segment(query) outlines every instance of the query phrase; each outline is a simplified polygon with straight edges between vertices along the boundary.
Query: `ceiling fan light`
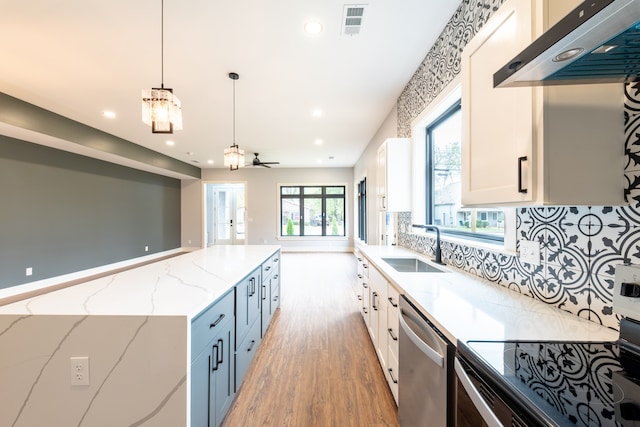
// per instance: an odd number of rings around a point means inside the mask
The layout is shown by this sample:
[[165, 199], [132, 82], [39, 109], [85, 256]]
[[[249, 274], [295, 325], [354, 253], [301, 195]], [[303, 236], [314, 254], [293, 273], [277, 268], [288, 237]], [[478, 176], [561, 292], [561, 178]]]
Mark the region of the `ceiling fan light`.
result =
[[245, 159], [244, 150], [240, 149], [235, 143], [228, 148], [224, 149], [224, 166], [228, 166], [232, 170], [236, 170], [240, 167], [244, 167], [245, 163]]
[[152, 127], [152, 133], [173, 133], [173, 130], [182, 130], [182, 115], [181, 104], [178, 98], [173, 94], [172, 89], [167, 88], [142, 89], [142, 121], [146, 124]]

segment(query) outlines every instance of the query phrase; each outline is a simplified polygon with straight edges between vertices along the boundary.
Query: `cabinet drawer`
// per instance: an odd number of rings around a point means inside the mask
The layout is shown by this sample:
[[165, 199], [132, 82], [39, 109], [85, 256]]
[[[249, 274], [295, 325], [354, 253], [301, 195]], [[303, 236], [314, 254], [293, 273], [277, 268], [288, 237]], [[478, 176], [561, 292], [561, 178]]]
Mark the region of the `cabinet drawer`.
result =
[[279, 272], [273, 274], [274, 275], [271, 281], [271, 313], [275, 312], [275, 310], [279, 307], [280, 301], [280, 281]]
[[195, 358], [206, 345], [228, 321], [233, 321], [234, 317], [234, 292], [232, 291], [226, 294], [219, 300], [199, 314], [192, 320], [191, 331], [191, 348], [192, 360], [196, 359]]
[[263, 282], [271, 276], [271, 275], [279, 272], [280, 258], [280, 253], [279, 251], [274, 254], [262, 264], [262, 278]]
[[261, 322], [259, 321], [254, 323], [245, 339], [237, 346], [235, 361], [235, 366], [236, 370], [235, 377], [235, 390], [237, 392], [258, 348], [261, 341]]

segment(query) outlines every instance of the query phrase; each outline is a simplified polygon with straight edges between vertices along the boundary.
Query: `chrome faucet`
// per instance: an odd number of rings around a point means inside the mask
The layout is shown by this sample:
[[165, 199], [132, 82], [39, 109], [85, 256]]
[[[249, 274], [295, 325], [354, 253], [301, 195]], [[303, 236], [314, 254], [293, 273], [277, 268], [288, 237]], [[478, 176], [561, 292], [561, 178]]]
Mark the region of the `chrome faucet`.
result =
[[417, 228], [421, 228], [427, 230], [436, 231], [436, 239], [435, 258], [433, 261], [438, 264], [445, 265], [443, 261], [442, 262], [441, 246], [440, 231], [438, 226], [432, 225], [419, 225], [413, 224], [412, 227]]

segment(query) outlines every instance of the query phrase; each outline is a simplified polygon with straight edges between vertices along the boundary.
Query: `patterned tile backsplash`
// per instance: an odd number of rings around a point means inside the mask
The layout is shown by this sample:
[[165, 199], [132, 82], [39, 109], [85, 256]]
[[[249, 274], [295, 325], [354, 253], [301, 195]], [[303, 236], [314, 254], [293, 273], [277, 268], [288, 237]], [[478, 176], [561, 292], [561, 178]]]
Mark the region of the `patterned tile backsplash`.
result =
[[[522, 263], [517, 256], [446, 241], [442, 243], [443, 258], [447, 264], [532, 297], [581, 317], [614, 329], [619, 328], [619, 317], [612, 312], [612, 291], [615, 265], [628, 261], [640, 264], [640, 83], [625, 84], [625, 114], [624, 118], [625, 134], [625, 174], [627, 182], [624, 196], [630, 205], [621, 207], [588, 206], [584, 207], [552, 207], [518, 208], [517, 213], [517, 238], [540, 241], [542, 261], [540, 267]], [[398, 136], [410, 137], [410, 123], [440, 92], [459, 72], [462, 48], [504, 0], [476, 1], [464, 0], [398, 99]], [[434, 239], [412, 234], [412, 220], [410, 211], [398, 215], [398, 244], [421, 253], [433, 254]]]

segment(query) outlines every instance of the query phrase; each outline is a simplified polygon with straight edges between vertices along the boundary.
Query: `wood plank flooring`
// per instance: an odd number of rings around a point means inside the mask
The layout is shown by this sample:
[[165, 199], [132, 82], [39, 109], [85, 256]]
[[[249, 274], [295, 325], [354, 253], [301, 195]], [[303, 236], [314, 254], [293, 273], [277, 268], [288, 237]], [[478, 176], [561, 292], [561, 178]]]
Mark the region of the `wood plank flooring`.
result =
[[360, 312], [354, 289], [356, 269], [355, 257], [350, 253], [283, 253], [281, 257], [281, 306], [274, 318], [227, 416], [223, 422], [223, 427], [284, 426], [354, 426], [398, 426], [396, 406], [379, 364]]

